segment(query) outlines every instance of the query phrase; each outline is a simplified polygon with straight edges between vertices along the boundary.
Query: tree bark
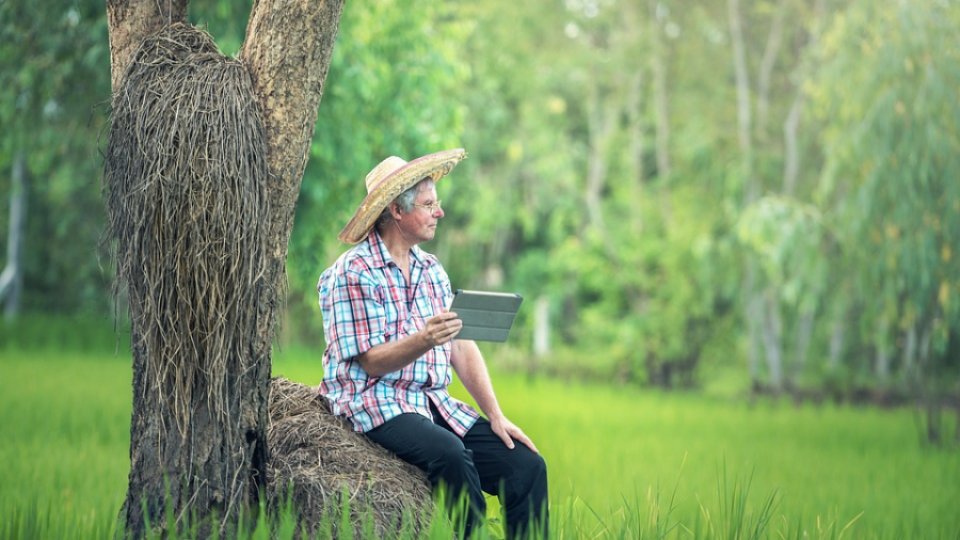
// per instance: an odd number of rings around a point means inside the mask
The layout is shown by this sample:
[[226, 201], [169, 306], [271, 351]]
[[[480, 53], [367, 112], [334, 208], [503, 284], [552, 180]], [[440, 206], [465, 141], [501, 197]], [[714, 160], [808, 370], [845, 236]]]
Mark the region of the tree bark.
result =
[[145, 37], [154, 33], [165, 25], [186, 21], [188, 0], [107, 0], [107, 10], [111, 59], [111, 79], [113, 91], [117, 91], [135, 52]]
[[[249, 367], [222, 380], [227, 395], [229, 426], [220, 420], [221, 412], [212, 409], [206, 388], [194, 388], [189, 411], [190, 425], [186, 432], [158, 408], [159, 382], [146, 371], [148, 352], [139, 339], [147, 330], [133, 325], [134, 402], [131, 423], [131, 468], [123, 518], [128, 536], [144, 537], [146, 521], [162, 528], [170, 517], [182, 528], [184, 519], [204, 521], [203, 532], [217, 529], [229, 536], [241, 515], [256, 516], [258, 499], [265, 493], [268, 452], [266, 439], [272, 344], [283, 301], [287, 247], [293, 221], [293, 213], [303, 174], [343, 4], [342, 0], [257, 0], [253, 7], [241, 58], [250, 72], [265, 127], [270, 182], [265, 188], [268, 212], [265, 218], [267, 260], [262, 278], [248, 292], [257, 298], [256, 311], [244, 319], [252, 327], [227, 329], [233, 335], [255, 336], [246, 354], [250, 357]], [[107, 0], [113, 92], [121, 88], [127, 68], [143, 39], [172, 22], [185, 22], [188, 0]], [[206, 520], [214, 514], [222, 520], [217, 525]], [[169, 502], [172, 516], [164, 507]], [[131, 298], [131, 310], [138, 300]]]
[[[268, 246], [264, 280], [269, 286], [261, 290], [254, 348], [255, 363], [260, 369], [257, 375], [262, 393], [257, 398], [258, 426], [264, 427], [256, 432], [266, 447], [267, 404], [271, 361], [271, 346], [278, 323], [285, 291], [285, 264], [296, 204], [315, 126], [319, 104], [332, 55], [344, 0], [255, 0], [240, 57], [250, 70], [256, 94], [264, 116], [268, 153], [268, 164], [271, 180], [266, 190], [270, 213], [268, 217]], [[268, 454], [264, 453], [262, 466], [265, 471]]]
[[10, 207], [6, 266], [0, 276], [0, 300], [5, 301], [4, 311], [6, 320], [12, 320], [19, 314], [23, 285], [23, 266], [22, 261], [24, 232], [26, 220], [27, 205], [28, 175], [25, 155], [22, 150], [17, 152], [14, 159], [11, 178]]

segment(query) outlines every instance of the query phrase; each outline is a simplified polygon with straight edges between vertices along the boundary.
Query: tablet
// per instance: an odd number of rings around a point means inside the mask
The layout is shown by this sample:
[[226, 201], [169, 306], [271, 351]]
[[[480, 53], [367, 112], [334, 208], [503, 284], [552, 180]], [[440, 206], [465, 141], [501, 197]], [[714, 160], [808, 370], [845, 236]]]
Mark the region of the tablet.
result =
[[513, 293], [489, 292], [457, 289], [449, 309], [456, 313], [463, 322], [463, 327], [455, 339], [469, 339], [474, 340], [502, 342], [506, 341], [522, 299], [520, 295]]

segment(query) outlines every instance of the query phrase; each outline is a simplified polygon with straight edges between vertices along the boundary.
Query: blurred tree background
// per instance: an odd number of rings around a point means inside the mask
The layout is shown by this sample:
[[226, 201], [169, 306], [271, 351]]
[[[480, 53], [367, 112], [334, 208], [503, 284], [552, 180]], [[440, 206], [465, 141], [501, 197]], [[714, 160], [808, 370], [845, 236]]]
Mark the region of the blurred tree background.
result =
[[[322, 349], [322, 331], [314, 287], [317, 276], [344, 249], [335, 236], [364, 195], [364, 174], [387, 154], [410, 158], [447, 147], [464, 146], [470, 157], [439, 188], [447, 213], [439, 239], [425, 248], [440, 255], [457, 287], [515, 290], [527, 298], [508, 347], [499, 347], [490, 359], [535, 374], [586, 377], [671, 388], [701, 388], [727, 380], [734, 388], [820, 398], [923, 399], [935, 421], [942, 405], [960, 402], [960, 217], [960, 8], [951, 0], [698, 0], [681, 4], [662, 0], [488, 0], [484, 2], [389, 0], [346, 5], [301, 195], [288, 260], [289, 294], [281, 344]], [[105, 218], [100, 192], [102, 134], [108, 119], [110, 76], [104, 5], [92, 0], [43, 0], [43, 6], [0, 0], [0, 235], [5, 245], [0, 291], [6, 314], [4, 339], [14, 339], [31, 316], [53, 314], [112, 327], [111, 266], [98, 247]], [[219, 0], [191, 4], [191, 21], [208, 29], [226, 54], [238, 51], [251, 3]]]

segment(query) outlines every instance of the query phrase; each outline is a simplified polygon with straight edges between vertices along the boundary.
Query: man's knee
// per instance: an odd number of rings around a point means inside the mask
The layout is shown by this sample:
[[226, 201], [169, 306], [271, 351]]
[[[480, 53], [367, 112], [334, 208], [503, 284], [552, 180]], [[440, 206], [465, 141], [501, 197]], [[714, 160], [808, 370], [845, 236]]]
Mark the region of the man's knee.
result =
[[531, 451], [526, 454], [522, 464], [521, 471], [524, 477], [531, 485], [541, 481], [545, 481], [547, 474], [547, 466], [545, 461], [541, 455]]
[[525, 451], [516, 455], [516, 461], [512, 469], [512, 474], [504, 478], [504, 484], [505, 494], [509, 502], [520, 503], [529, 499], [535, 499], [545, 497], [547, 488], [547, 465], [541, 455], [531, 451]]
[[547, 474], [547, 465], [541, 454], [534, 453], [530, 465], [531, 475], [545, 478]]

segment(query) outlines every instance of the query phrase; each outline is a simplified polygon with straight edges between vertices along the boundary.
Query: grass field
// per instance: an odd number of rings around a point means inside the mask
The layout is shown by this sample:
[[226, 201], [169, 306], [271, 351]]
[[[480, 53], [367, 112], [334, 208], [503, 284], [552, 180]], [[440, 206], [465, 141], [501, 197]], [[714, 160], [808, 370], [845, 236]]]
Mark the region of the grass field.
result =
[[[494, 373], [495, 384], [503, 409], [536, 440], [550, 467], [552, 530], [557, 538], [749, 538], [753, 529], [764, 525], [759, 536], [774, 538], [960, 538], [960, 451], [921, 445], [916, 414], [908, 409], [884, 410], [764, 403], [751, 406], [738, 400], [661, 393], [633, 388], [573, 384]], [[127, 485], [131, 372], [126, 355], [48, 352], [27, 354], [0, 350], [0, 461], [5, 469], [0, 487], [0, 538], [109, 538]], [[319, 381], [320, 361], [304, 354], [279, 353], [273, 373], [311, 384]]]

